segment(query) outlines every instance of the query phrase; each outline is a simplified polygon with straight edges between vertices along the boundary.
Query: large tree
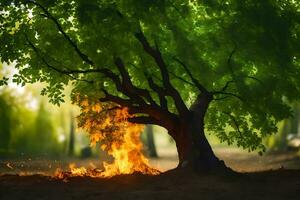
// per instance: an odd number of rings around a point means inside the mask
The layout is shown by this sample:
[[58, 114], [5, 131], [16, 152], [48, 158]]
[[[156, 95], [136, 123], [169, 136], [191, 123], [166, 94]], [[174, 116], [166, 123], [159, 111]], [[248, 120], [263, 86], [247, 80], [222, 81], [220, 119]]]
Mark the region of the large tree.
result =
[[73, 94], [95, 98], [102, 102], [112, 102], [123, 107], [127, 107], [132, 115], [130, 122], [146, 124], [155, 124], [166, 128], [176, 143], [179, 157], [179, 167], [193, 166], [199, 169], [223, 168], [225, 164], [215, 156], [205, 136], [205, 131], [216, 135], [223, 141], [249, 149], [263, 151], [262, 138], [277, 131], [276, 125], [278, 121], [291, 116], [290, 103], [299, 99], [300, 57], [300, 5], [298, 1], [290, 0], [250, 0], [246, 1], [232, 0], [195, 1], [190, 0], [25, 0], [2, 0], [0, 4], [1, 9], [0, 28], [0, 56], [2, 61], [8, 63], [15, 62], [18, 72], [13, 79], [17, 83], [47, 82], [48, 86], [41, 92], [48, 95], [51, 102], [59, 104], [63, 99], [62, 89], [72, 80], [74, 87]]

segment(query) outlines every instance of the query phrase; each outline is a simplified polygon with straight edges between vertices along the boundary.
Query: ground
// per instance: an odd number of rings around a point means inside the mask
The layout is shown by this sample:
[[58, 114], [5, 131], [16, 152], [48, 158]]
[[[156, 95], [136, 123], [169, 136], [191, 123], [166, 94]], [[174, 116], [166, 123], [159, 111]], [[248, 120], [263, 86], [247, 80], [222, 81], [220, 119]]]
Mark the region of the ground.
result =
[[[10, 169], [12, 171], [23, 165], [23, 173], [27, 175], [20, 176], [13, 174], [0, 176], [0, 200], [29, 199], [82, 199], [86, 200], [93, 199], [141, 199], [145, 200], [150, 199], [199, 199], [203, 200], [210, 199], [241, 199], [245, 200], [250, 199], [271, 199], [275, 200], [280, 199], [300, 199], [300, 169], [300, 160], [298, 155], [294, 152], [284, 153], [268, 154], [262, 157], [252, 154], [248, 154], [232, 149], [215, 149], [218, 156], [225, 160], [226, 164], [240, 173], [226, 174], [227, 175], [211, 173], [197, 175], [192, 172], [172, 171], [167, 171], [158, 176], [147, 176], [138, 174], [118, 176], [109, 179], [81, 177], [69, 178], [67, 182], [55, 179], [44, 175], [47, 170], [49, 172], [58, 165], [63, 165], [62, 163], [53, 161], [30, 160], [30, 161], [12, 161], [9, 166], [14, 169], [7, 167], [7, 161], [2, 161], [0, 169], [3, 174], [8, 174]], [[152, 164], [157, 166], [163, 171], [176, 165], [176, 160], [174, 155], [164, 156], [158, 160], [151, 160]], [[35, 170], [45, 173], [41, 175], [28, 175], [34, 173], [25, 170]], [[84, 160], [80, 163], [88, 163], [92, 161]]]

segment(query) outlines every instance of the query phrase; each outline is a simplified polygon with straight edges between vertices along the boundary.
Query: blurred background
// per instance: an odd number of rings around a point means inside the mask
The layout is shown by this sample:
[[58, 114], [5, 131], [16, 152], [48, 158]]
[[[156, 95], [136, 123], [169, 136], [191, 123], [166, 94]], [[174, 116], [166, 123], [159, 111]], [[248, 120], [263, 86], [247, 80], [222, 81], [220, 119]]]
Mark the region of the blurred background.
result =
[[[82, 130], [77, 128], [76, 121], [76, 117], [79, 113], [79, 108], [71, 104], [70, 99], [68, 97], [72, 87], [65, 88], [66, 96], [65, 102], [59, 107], [49, 103], [47, 97], [41, 96], [40, 93], [43, 86], [41, 83], [28, 85], [21, 87], [11, 82], [6, 86], [0, 87], [0, 173], [52, 173], [58, 168], [67, 168], [68, 164], [75, 162], [79, 166], [100, 165], [103, 160], [109, 159], [105, 153], [100, 151], [98, 146], [91, 148], [89, 142], [88, 134]], [[278, 133], [265, 139], [264, 143], [267, 147], [267, 151], [263, 156], [259, 156], [256, 152], [248, 152], [233, 146], [228, 146], [219, 142], [217, 138], [212, 135], [208, 135], [209, 140], [218, 156], [225, 161], [227, 165], [238, 171], [253, 171], [283, 168], [300, 168], [300, 103], [292, 104], [295, 113], [294, 118], [288, 119], [278, 124]], [[178, 162], [175, 144], [163, 128], [160, 127], [147, 125], [141, 136], [144, 146], [145, 153], [150, 160], [151, 165], [163, 171], [176, 167]], [[13, 66], [8, 66], [0, 63], [0, 77], [4, 76], [8, 77], [14, 73]]]

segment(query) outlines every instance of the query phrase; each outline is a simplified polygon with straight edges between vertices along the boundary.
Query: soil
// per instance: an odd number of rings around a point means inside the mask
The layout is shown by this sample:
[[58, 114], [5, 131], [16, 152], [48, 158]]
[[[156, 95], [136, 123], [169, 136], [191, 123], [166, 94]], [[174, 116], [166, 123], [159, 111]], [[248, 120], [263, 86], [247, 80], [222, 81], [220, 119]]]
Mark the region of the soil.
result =
[[[137, 199], [149, 200], [170, 199], [174, 200], [181, 199], [199, 199], [203, 200], [210, 199], [218, 199], [222, 200], [231, 199], [237, 199], [241, 200], [256, 199], [273, 200], [282, 199], [286, 200], [293, 199], [300, 199], [300, 160], [296, 153], [285, 153], [273, 154], [260, 157], [254, 154], [243, 154], [233, 151], [221, 151], [224, 153], [216, 153], [225, 160], [226, 164], [232, 167], [237, 173], [219, 173], [213, 172], [202, 174], [196, 174], [191, 171], [175, 170], [169, 170], [157, 176], [149, 176], [138, 174], [124, 175], [108, 178], [73, 177], [64, 181], [53, 178], [45, 173], [41, 174], [21, 175], [12, 173], [8, 174], [3, 172], [5, 168], [3, 166], [6, 161], [2, 161], [0, 169], [2, 176], [0, 176], [0, 199], [5, 200], [26, 199], [30, 200], [39, 199], [78, 199], [82, 200], [99, 199], [122, 199], [126, 200]], [[161, 166], [161, 170], [171, 166], [177, 161], [171, 158], [162, 158]], [[17, 166], [17, 161], [13, 161], [10, 166]], [[152, 160], [152, 163], [158, 163], [158, 160]]]

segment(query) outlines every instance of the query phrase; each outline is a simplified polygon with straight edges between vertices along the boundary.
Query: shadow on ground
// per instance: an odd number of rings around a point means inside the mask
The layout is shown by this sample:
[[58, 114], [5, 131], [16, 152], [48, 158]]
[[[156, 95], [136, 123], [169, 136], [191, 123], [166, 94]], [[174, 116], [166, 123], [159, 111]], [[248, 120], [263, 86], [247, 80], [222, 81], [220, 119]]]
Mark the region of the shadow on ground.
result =
[[147, 176], [138, 174], [118, 176], [109, 179], [99, 178], [79, 177], [69, 178], [67, 182], [40, 175], [25, 176], [7, 175], [0, 177], [0, 200], [26, 199], [30, 200], [35, 199], [83, 199], [87, 200], [98, 199], [141, 199], [145, 200], [160, 199], [171, 199], [175, 200], [180, 199], [200, 199], [204, 200], [209, 199], [241, 199], [245, 200], [250, 199], [270, 199], [274, 200], [281, 199], [299, 199], [300, 191], [300, 171], [294, 170], [279, 170], [275, 171], [237, 174], [233, 175], [208, 174], [202, 175], [197, 175], [190, 172], [167, 172], [157, 176]]

